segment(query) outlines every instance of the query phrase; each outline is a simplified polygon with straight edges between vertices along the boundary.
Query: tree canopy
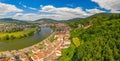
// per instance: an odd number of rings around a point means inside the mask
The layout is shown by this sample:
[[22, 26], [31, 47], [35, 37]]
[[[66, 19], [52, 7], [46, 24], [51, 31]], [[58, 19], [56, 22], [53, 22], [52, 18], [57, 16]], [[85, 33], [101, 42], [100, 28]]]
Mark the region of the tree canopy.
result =
[[[70, 59], [65, 61], [120, 61], [120, 14], [114, 14], [106, 17], [99, 16], [85, 20], [85, 24], [84, 21], [84, 20], [77, 22], [71, 23], [67, 23], [72, 29], [71, 33], [71, 37], [70, 37], [72, 44], [70, 47], [64, 50], [63, 50], [62, 54], [63, 53], [62, 57], [60, 57], [59, 61], [65, 60], [66, 59]], [[84, 24], [84, 28], [85, 27], [91, 25], [90, 22], [92, 22], [92, 26], [88, 27], [87, 29], [79, 28], [77, 27], [79, 23], [80, 24]], [[70, 56], [66, 54], [70, 54], [72, 56]], [[76, 46], [78, 47], [75, 47]], [[73, 49], [75, 50], [72, 50]], [[67, 55], [64, 55], [65, 54]], [[70, 57], [67, 57], [68, 56]]]

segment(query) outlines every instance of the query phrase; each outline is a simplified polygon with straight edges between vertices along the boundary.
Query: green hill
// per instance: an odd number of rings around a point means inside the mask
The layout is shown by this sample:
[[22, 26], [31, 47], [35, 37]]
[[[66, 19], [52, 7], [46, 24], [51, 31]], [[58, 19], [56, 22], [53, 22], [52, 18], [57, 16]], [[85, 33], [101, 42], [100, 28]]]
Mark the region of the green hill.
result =
[[[62, 57], [59, 58], [59, 61], [120, 61], [120, 14], [116, 14], [112, 13], [113, 14], [107, 13], [109, 14], [101, 13], [100, 14], [96, 14], [85, 19], [77, 22], [71, 23], [67, 23], [72, 29], [71, 34], [71, 38], [70, 36], [71, 42], [71, 46], [68, 48], [63, 50], [62, 53]], [[83, 28], [79, 28], [78, 25], [79, 24], [83, 24], [84, 26]], [[80, 42], [79, 43], [79, 44], [76, 43]]]
[[52, 19], [45, 18], [41, 19], [35, 20], [35, 22], [43, 22], [50, 23], [57, 22], [59, 21]]
[[0, 18], [0, 23], [27, 23], [27, 21], [17, 20], [18, 19], [6, 18], [2, 18], [1, 20]]

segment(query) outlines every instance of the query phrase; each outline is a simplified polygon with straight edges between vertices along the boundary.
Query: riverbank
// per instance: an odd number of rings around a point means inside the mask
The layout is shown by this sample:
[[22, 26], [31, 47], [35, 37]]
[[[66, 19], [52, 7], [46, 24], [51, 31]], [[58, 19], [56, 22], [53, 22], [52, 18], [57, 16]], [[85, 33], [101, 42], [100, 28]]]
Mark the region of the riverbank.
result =
[[18, 51], [24, 51], [29, 50], [33, 47], [37, 46], [42, 43], [46, 40], [50, 39], [52, 36], [56, 34], [56, 32], [51, 32], [53, 33], [42, 41], [38, 43], [31, 46], [27, 47], [23, 49], [19, 49]]
[[33, 32], [35, 32], [37, 28], [28, 28], [28, 29], [21, 31], [9, 33], [0, 33], [0, 41], [5, 41], [9, 40], [18, 39], [30, 36], [33, 34], [35, 33]]
[[[1, 56], [3, 57], [4, 55], [6, 56], [2, 59], [6, 58], [10, 58], [8, 60], [12, 59], [13, 60], [21, 60], [26, 61], [24, 60], [31, 61], [50, 61], [48, 60], [54, 61], [58, 59], [62, 54], [62, 49], [67, 48], [69, 47], [71, 42], [70, 42], [69, 38], [70, 36], [69, 32], [70, 33], [69, 29], [70, 31], [70, 28], [66, 26], [61, 25], [63, 26], [59, 25], [59, 27], [57, 28], [61, 29], [61, 30], [54, 32], [47, 38], [41, 42], [38, 43], [34, 45], [27, 48], [22, 49], [18, 50], [14, 50], [5, 52], [3, 55], [3, 52]], [[54, 38], [54, 41], [52, 42], [50, 42], [51, 37], [52, 38]], [[20, 57], [16, 59], [15, 57], [17, 57], [15, 56]]]
[[38, 43], [46, 38], [51, 34], [52, 30], [50, 27], [41, 27], [41, 31], [38, 32], [31, 36], [20, 39], [9, 40], [5, 41], [0, 41], [0, 51], [5, 51], [12, 50], [16, 50], [23, 49], [23, 48], [31, 46], [37, 43]]

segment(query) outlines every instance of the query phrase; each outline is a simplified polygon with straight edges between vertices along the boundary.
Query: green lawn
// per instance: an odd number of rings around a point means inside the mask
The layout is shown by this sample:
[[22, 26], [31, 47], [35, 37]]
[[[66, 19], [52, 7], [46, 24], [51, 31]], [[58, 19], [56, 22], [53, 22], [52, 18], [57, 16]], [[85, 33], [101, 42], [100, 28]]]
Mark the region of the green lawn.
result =
[[20, 38], [24, 37], [29, 36], [34, 33], [34, 31], [37, 29], [35, 28], [30, 28], [27, 30], [20, 31], [18, 32], [6, 33], [0, 33], [0, 39], [3, 40], [4, 40], [5, 37], [9, 37], [9, 38], [13, 37], [16, 38]]

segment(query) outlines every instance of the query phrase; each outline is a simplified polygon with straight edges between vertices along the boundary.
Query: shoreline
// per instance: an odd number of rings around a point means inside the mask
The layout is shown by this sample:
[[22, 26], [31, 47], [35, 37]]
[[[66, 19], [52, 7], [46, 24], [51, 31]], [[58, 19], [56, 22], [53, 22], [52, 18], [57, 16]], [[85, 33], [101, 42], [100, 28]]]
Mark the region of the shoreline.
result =
[[37, 43], [27, 47], [23, 48], [24, 49], [13, 50], [1, 51], [0, 50], [0, 54], [3, 54], [9, 51], [22, 51], [27, 49], [27, 50], [43, 42], [48, 39], [53, 35], [55, 34], [55, 30], [54, 32], [52, 32], [49, 36]]
[[[25, 61], [27, 59], [29, 61], [35, 61], [33, 60], [37, 61], [35, 60], [40, 61], [38, 60], [46, 61], [50, 60], [52, 61], [56, 61], [61, 55], [62, 57], [62, 50], [69, 47], [71, 43], [69, 39], [70, 35], [70, 28], [64, 24], [63, 23], [59, 23], [54, 25], [57, 26], [57, 29], [62, 29], [60, 30], [52, 31], [50, 35], [47, 36], [49, 37], [47, 37], [40, 42], [28, 47], [22, 49], [16, 50], [6, 51], [1, 53], [1, 57], [3, 57], [0, 59], [7, 60], [12, 60], [10, 59], [14, 60], [21, 60]], [[52, 42], [50, 41], [52, 37], [53, 39], [54, 37], [54, 41]], [[19, 57], [20, 58], [15, 58], [15, 57]], [[8, 57], [9, 59], [7, 59]]]

